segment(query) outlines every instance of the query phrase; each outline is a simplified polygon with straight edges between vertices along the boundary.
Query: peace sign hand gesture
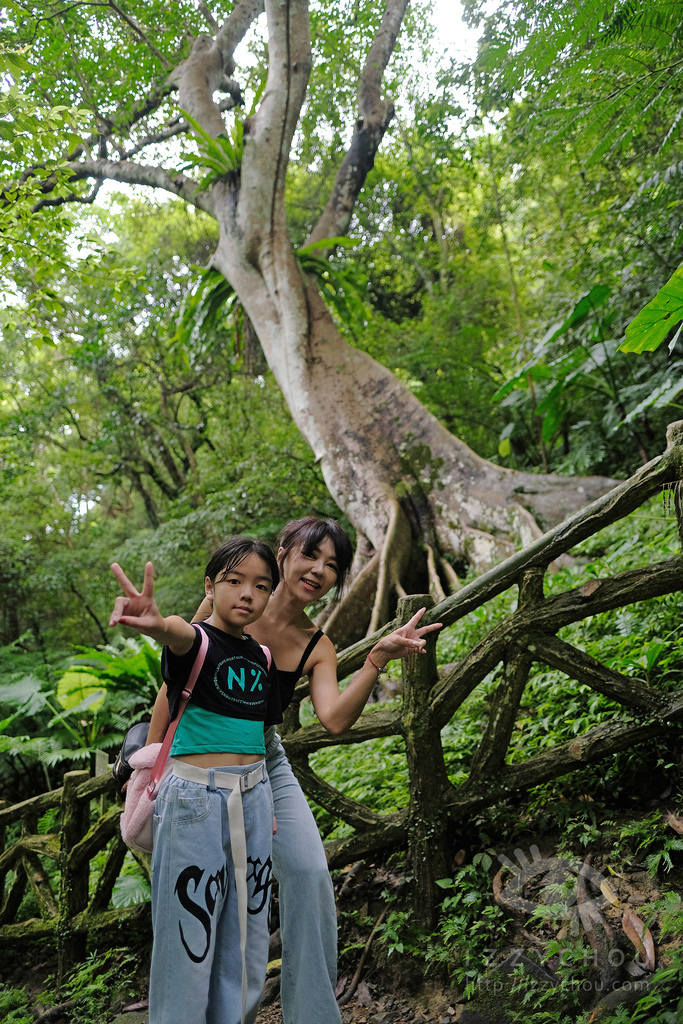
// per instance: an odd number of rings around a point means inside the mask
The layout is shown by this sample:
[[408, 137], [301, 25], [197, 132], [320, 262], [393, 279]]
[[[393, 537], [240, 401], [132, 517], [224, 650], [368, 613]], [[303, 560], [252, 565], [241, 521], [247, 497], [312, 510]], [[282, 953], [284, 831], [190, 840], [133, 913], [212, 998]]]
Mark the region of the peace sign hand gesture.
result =
[[442, 623], [435, 623], [417, 628], [417, 624], [427, 609], [423, 607], [403, 626], [384, 637], [374, 646], [371, 652], [372, 661], [382, 662], [381, 668], [389, 661], [398, 658], [404, 658], [410, 654], [423, 653], [427, 642], [422, 638], [427, 634], [442, 628]]
[[143, 587], [140, 593], [134, 586], [117, 563], [112, 563], [111, 568], [126, 596], [116, 598], [109, 625], [113, 626], [118, 624], [128, 626], [163, 642], [166, 623], [157, 606], [153, 596], [154, 576], [152, 562], [146, 562]]

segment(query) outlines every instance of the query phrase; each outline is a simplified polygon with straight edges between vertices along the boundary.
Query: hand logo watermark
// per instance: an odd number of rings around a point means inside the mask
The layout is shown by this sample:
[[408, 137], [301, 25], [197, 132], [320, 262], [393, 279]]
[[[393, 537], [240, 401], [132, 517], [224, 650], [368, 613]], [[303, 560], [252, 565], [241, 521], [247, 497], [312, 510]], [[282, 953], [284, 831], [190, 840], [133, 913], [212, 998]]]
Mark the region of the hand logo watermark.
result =
[[543, 857], [535, 844], [530, 849], [531, 861], [521, 848], [515, 850], [517, 865], [505, 855], [498, 855], [498, 861], [512, 873], [501, 891], [502, 898], [510, 908], [527, 914], [538, 913], [540, 904], [524, 896], [524, 888], [536, 879], [540, 897], [547, 909], [542, 916], [551, 917], [556, 921], [565, 921], [570, 925], [572, 936], [578, 936], [580, 929], [580, 920], [578, 900], [578, 874], [600, 894], [593, 897], [586, 885], [586, 899], [581, 902], [581, 915], [599, 916], [601, 910], [607, 902], [600, 889], [606, 878], [589, 864], [573, 858], [561, 857]]

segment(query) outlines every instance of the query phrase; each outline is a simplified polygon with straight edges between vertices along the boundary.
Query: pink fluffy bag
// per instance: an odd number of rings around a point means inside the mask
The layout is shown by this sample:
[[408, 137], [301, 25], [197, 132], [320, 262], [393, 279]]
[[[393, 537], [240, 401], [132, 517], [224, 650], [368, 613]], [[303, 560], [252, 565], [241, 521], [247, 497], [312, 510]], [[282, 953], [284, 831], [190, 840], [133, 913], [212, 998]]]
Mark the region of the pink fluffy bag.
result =
[[153, 816], [157, 793], [161, 783], [172, 770], [172, 764], [168, 762], [168, 756], [178, 724], [188, 702], [205, 658], [209, 641], [208, 635], [201, 627], [195, 626], [201, 636], [200, 646], [187, 683], [181, 694], [181, 704], [178, 715], [168, 728], [162, 743], [149, 744], [132, 754], [129, 761], [134, 770], [126, 786], [125, 806], [120, 821], [121, 834], [124, 841], [130, 848], [143, 852], [151, 852], [153, 847]]

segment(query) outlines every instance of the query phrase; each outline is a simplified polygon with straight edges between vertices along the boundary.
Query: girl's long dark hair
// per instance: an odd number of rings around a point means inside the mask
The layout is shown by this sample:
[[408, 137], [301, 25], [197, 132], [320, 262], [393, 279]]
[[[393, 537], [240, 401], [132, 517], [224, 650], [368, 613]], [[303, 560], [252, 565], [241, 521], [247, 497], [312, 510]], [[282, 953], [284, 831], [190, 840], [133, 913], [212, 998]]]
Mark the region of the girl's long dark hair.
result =
[[279, 547], [283, 549], [281, 562], [295, 549], [300, 548], [306, 555], [311, 556], [324, 538], [329, 537], [333, 543], [338, 569], [335, 596], [339, 598], [343, 590], [353, 558], [353, 547], [345, 530], [334, 519], [322, 519], [313, 515], [309, 515], [290, 522], [283, 529], [279, 538]]
[[253, 553], [258, 555], [266, 565], [271, 575], [273, 590], [277, 586], [280, 576], [278, 563], [270, 547], [261, 541], [241, 536], [236, 536], [231, 538], [226, 542], [212, 555], [205, 569], [205, 575], [214, 583], [223, 579], [249, 555]]

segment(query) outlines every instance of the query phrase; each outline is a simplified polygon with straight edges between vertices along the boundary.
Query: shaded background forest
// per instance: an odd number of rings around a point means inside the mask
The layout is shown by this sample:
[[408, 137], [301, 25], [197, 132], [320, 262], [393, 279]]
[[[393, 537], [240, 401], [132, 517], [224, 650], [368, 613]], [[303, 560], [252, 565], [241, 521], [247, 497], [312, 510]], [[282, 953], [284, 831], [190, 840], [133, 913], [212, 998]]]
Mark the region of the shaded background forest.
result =
[[[450, 430], [487, 459], [515, 468], [624, 477], [661, 450], [665, 423], [678, 417], [683, 364], [677, 348], [639, 355], [618, 352], [626, 325], [677, 268], [680, 252], [682, 179], [676, 131], [680, 92], [671, 82], [644, 118], [605, 149], [577, 116], [568, 128], [558, 124], [558, 110], [581, 111], [605, 83], [569, 67], [555, 77], [539, 62], [521, 97], [505, 57], [517, 30], [507, 7], [481, 24], [480, 59], [471, 67], [454, 66], [427, 29], [408, 24], [407, 58], [399, 52], [390, 86], [399, 90], [400, 105], [351, 224], [354, 248], [342, 247], [318, 276], [345, 335], [397, 374]], [[205, 556], [225, 534], [245, 530], [272, 540], [285, 520], [305, 512], [337, 514], [310, 451], [294, 427], [239, 303], [225, 298], [204, 270], [217, 238], [213, 220], [182, 203], [111, 188], [73, 214], [65, 241], [72, 274], [53, 256], [37, 268], [18, 251], [4, 258], [4, 274], [15, 282], [4, 312], [0, 460], [3, 516], [0, 565], [0, 641], [6, 647], [56, 665], [74, 643], [108, 643], [107, 614], [115, 589], [106, 567], [115, 557], [135, 573], [147, 556], [156, 562], [162, 604], [187, 614], [195, 607]], [[332, 174], [331, 158], [344, 136], [345, 114], [318, 99], [307, 108], [288, 180], [292, 238], [301, 246]], [[641, 51], [661, 63], [665, 38], [637, 21], [630, 28]], [[64, 233], [64, 208], [44, 209], [48, 227]], [[334, 24], [318, 46], [329, 59]], [[311, 166], [317, 169], [318, 195], [311, 192]], [[610, 42], [629, 29], [614, 22]], [[417, 54], [427, 61], [402, 74]], [[480, 12], [470, 3], [468, 14], [476, 24]], [[333, 60], [349, 58], [339, 46]], [[313, 128], [323, 114], [326, 130]]]
[[[649, 353], [621, 352], [626, 327], [682, 262], [683, 154], [680, 140], [683, 3], [616, 3], [603, 14], [591, 45], [573, 37], [574, 4], [536, 3], [490, 6], [467, 0], [464, 14], [480, 34], [478, 57], [465, 65], [442, 52], [423, 4], [410, 9], [384, 83], [397, 109], [356, 207], [348, 235], [327, 262], [300, 252], [303, 269], [315, 277], [345, 338], [390, 369], [452, 433], [495, 464], [521, 470], [626, 478], [663, 450], [666, 424], [681, 417], [683, 362], [674, 324], [666, 344]], [[97, 749], [111, 756], [132, 718], [144, 714], [159, 681], [158, 660], [150, 647], [107, 626], [116, 587], [108, 565], [117, 559], [134, 579], [152, 558], [161, 609], [190, 616], [199, 602], [204, 565], [211, 550], [229, 533], [246, 532], [273, 542], [285, 521], [308, 512], [341, 517], [311, 451], [295, 426], [238, 299], [209, 265], [219, 232], [213, 219], [181, 201], [108, 184], [67, 207], [44, 195], [3, 195], [0, 415], [0, 778], [5, 798], [16, 801], [59, 785], [65, 769], [90, 765]], [[451, 882], [439, 931], [412, 952], [463, 985], [471, 978], [458, 952], [461, 935], [484, 964], [487, 945], [505, 936], [502, 914], [490, 902], [491, 832], [510, 840], [529, 826], [561, 834], [566, 849], [599, 848], [604, 819], [618, 857], [641, 856], [655, 875], [677, 868], [683, 842], [663, 829], [658, 799], [680, 799], [680, 742], [673, 735], [531, 792], [527, 804], [503, 803], [462, 828], [470, 860]], [[315, 67], [288, 174], [289, 227], [295, 248], [303, 247], [331, 185], [355, 115], [355, 89], [363, 49], [377, 25], [373, 5], [325, 2], [313, 6]], [[572, 626], [563, 637], [617, 670], [668, 692], [678, 687], [683, 656], [678, 596], [669, 596]], [[6, 32], [0, 44], [8, 74], [0, 99], [3, 175], [8, 181], [27, 148], [39, 157], [89, 121], [56, 90], [40, 117], [19, 85], [32, 81], [31, 53]], [[549, 585], [549, 593], [674, 554], [679, 543], [674, 520], [656, 503], [582, 545]], [[614, 704], [546, 670], [536, 671], [516, 724], [513, 761], [614, 719]], [[352, 797], [389, 813], [407, 803], [405, 754], [398, 738], [317, 752], [314, 767]], [[486, 679], [441, 735], [450, 779], [465, 778], [489, 708], [494, 680]], [[458, 623], [439, 640], [439, 658], [452, 664], [514, 608], [509, 593]], [[266, 44], [256, 32], [245, 47], [245, 94], [256, 96]], [[386, 954], [410, 952], [408, 912], [395, 911], [384, 928]], [[118, 888], [119, 905], [149, 896], [133, 866]], [[53, 47], [69, 53], [69, 32], [84, 28], [77, 10], [54, 32]], [[315, 810], [326, 837], [345, 834], [332, 814]], [[40, 212], [40, 224], [21, 211], [23, 200]], [[186, 139], [178, 163], [191, 160], [193, 141]], [[472, 570], [455, 559], [452, 567], [462, 580]]]

